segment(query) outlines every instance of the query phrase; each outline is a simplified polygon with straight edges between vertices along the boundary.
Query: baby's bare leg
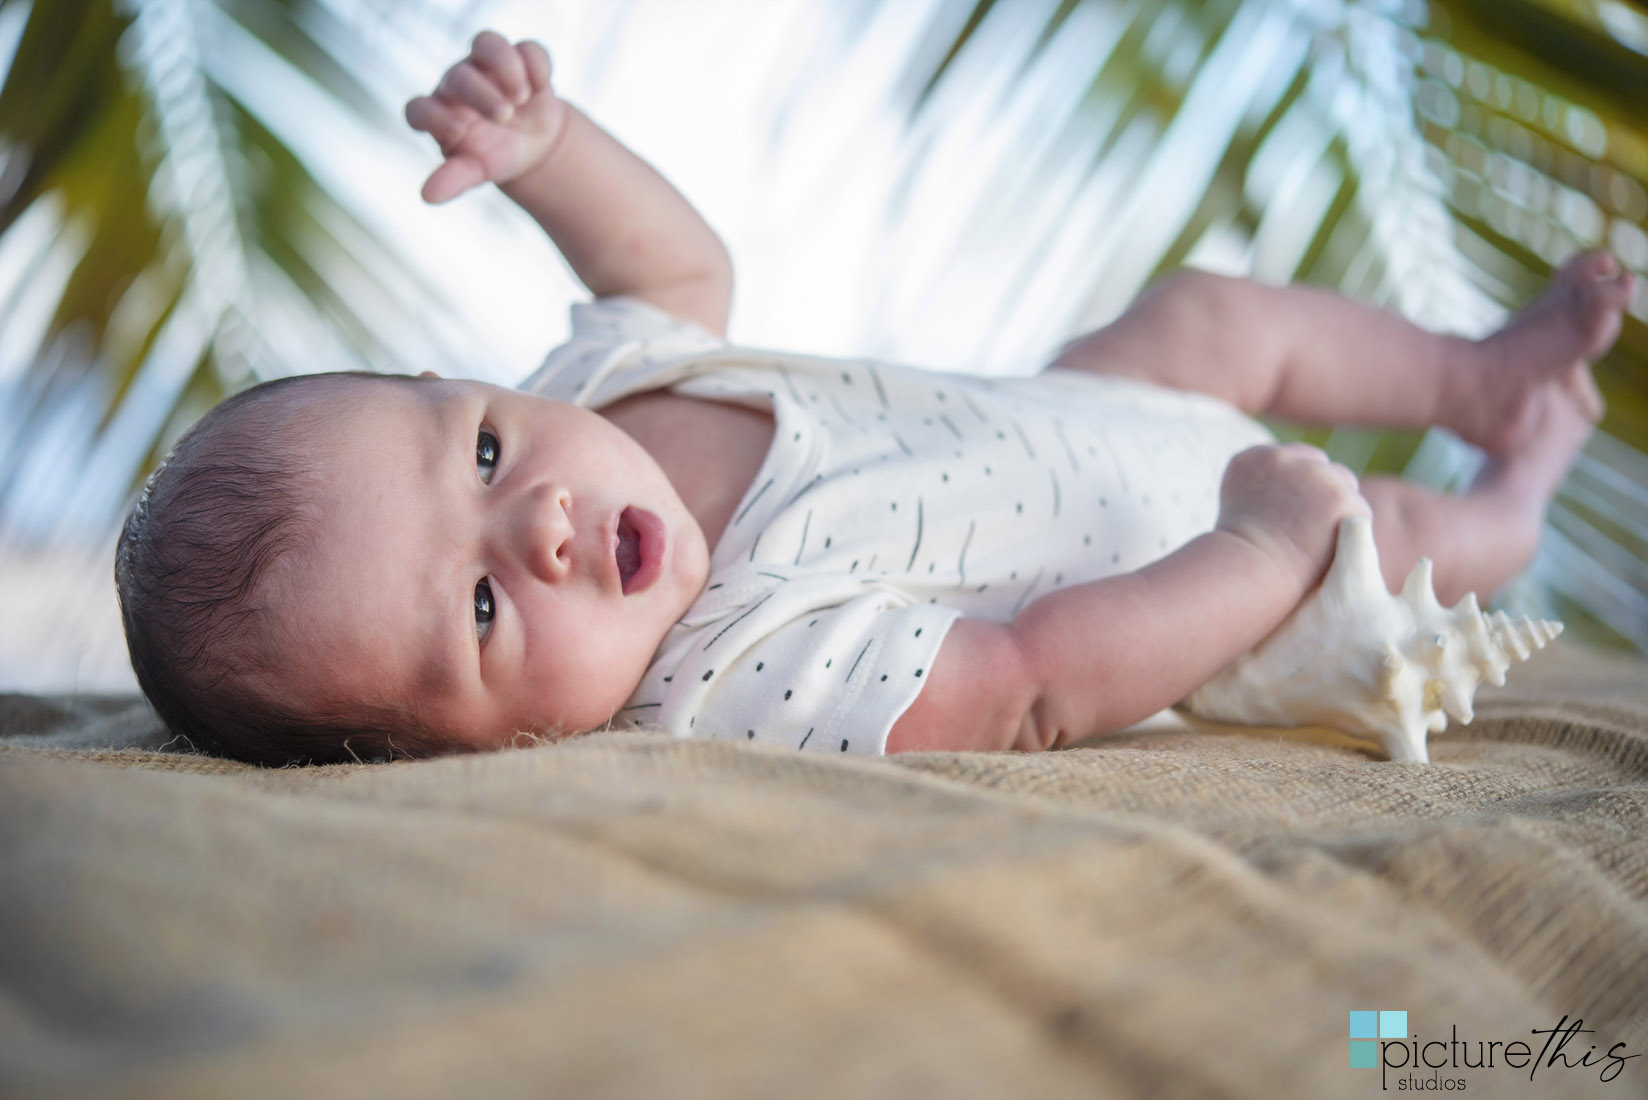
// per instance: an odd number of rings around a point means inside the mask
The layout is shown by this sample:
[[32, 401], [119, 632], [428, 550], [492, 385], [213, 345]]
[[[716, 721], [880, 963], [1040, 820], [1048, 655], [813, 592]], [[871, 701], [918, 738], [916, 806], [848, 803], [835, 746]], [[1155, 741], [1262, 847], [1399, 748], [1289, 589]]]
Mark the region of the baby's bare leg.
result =
[[1152, 287], [1113, 324], [1071, 342], [1055, 357], [1054, 366], [1125, 377], [1217, 396], [1246, 412], [1306, 424], [1399, 427], [1445, 426], [1468, 438], [1476, 431], [1473, 394], [1479, 393], [1492, 360], [1475, 341], [1430, 333], [1396, 316], [1317, 288], [1272, 286], [1198, 272], [1184, 272]]
[[1460, 496], [1445, 494], [1395, 477], [1375, 476], [1362, 479], [1360, 489], [1374, 511], [1374, 533], [1383, 578], [1389, 591], [1398, 592], [1412, 566], [1423, 556], [1433, 560], [1433, 585], [1439, 601], [1450, 606], [1472, 591], [1484, 604], [1529, 564], [1537, 548], [1544, 509], [1527, 509], [1524, 495], [1514, 491], [1494, 491], [1485, 483]]
[[1245, 411], [1308, 424], [1448, 428], [1488, 453], [1488, 462], [1464, 496], [1446, 496], [1390, 478], [1367, 478], [1362, 489], [1375, 510], [1374, 528], [1388, 585], [1397, 586], [1420, 555], [1434, 559], [1438, 594], [1448, 602], [1472, 590], [1485, 599], [1524, 567], [1535, 552], [1546, 505], [1603, 410], [1587, 366], [1615, 340], [1632, 281], [1606, 252], [1591, 252], [1564, 264], [1547, 293], [1500, 331], [1479, 342], [1430, 333], [1399, 318], [1308, 287], [1281, 289], [1191, 272], [1149, 292], [1115, 324], [1068, 344], [1053, 364], [1219, 395]]
[[1246, 412], [1309, 425], [1403, 428], [1444, 427], [1494, 455], [1518, 449], [1528, 433], [1517, 424], [1553, 382], [1560, 382], [1590, 420], [1601, 416], [1601, 403], [1584, 367], [1614, 342], [1630, 288], [1629, 278], [1606, 252], [1591, 252], [1572, 260], [1559, 271], [1549, 292], [1500, 331], [1481, 341], [1429, 332], [1395, 315], [1313, 287], [1277, 287], [1199, 272], [1184, 272], [1152, 287], [1114, 323], [1066, 344], [1050, 365], [1131, 378], [1220, 397]]
[[1546, 385], [1519, 411], [1517, 441], [1503, 453], [1489, 455], [1470, 486], [1462, 495], [1443, 494], [1396, 478], [1376, 476], [1363, 479], [1361, 489], [1374, 511], [1374, 531], [1386, 584], [1395, 592], [1418, 557], [1429, 556], [1435, 565], [1434, 581], [1438, 597], [1449, 604], [1474, 590], [1484, 602], [1525, 568], [1536, 552], [1548, 504], [1592, 429], [1592, 422], [1564, 383]]

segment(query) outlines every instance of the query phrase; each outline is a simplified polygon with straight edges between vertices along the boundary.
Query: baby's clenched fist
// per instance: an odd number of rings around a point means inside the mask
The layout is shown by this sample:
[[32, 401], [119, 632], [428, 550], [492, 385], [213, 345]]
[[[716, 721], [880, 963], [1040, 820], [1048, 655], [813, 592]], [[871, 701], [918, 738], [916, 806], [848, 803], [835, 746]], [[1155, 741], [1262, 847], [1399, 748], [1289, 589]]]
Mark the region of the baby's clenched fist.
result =
[[1350, 516], [1371, 516], [1371, 506], [1360, 494], [1357, 478], [1348, 468], [1333, 462], [1322, 450], [1304, 443], [1256, 446], [1237, 454], [1227, 466], [1221, 489], [1221, 506], [1216, 528], [1244, 538], [1300, 577], [1307, 587], [1316, 585], [1332, 562], [1339, 521]]
[[535, 41], [524, 41], [513, 45], [496, 33], [485, 31], [475, 36], [469, 56], [447, 70], [432, 95], [412, 98], [404, 110], [410, 126], [435, 138], [446, 160], [427, 179], [421, 192], [426, 201], [440, 204], [484, 182], [506, 184], [538, 166], [549, 155], [565, 126], [568, 106], [554, 94], [550, 84], [551, 64], [547, 51]]

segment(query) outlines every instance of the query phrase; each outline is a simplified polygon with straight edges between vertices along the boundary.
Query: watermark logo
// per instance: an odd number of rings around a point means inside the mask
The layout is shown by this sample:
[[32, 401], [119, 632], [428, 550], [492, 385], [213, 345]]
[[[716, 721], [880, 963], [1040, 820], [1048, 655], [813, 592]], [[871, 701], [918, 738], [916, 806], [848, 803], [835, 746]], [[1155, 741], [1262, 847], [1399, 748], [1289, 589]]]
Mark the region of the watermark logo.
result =
[[1382, 1010], [1378, 1011], [1353, 1011], [1349, 1012], [1350, 1068], [1376, 1069], [1379, 1064], [1379, 1039], [1402, 1040], [1407, 1039], [1407, 1014], [1405, 1010], [1397, 1011]]
[[1349, 1064], [1352, 1069], [1380, 1070], [1381, 1089], [1404, 1091], [1465, 1091], [1471, 1079], [1452, 1075], [1461, 1069], [1493, 1071], [1498, 1078], [1507, 1070], [1526, 1071], [1531, 1082], [1542, 1068], [1551, 1073], [1590, 1068], [1604, 1084], [1618, 1078], [1628, 1060], [1642, 1055], [1626, 1053], [1627, 1042], [1615, 1042], [1604, 1054], [1597, 1054], [1599, 1044], [1575, 1037], [1596, 1035], [1596, 1030], [1583, 1028], [1583, 1019], [1564, 1016], [1553, 1027], [1529, 1029], [1534, 1043], [1544, 1040], [1537, 1056], [1528, 1041], [1461, 1039], [1457, 1025], [1452, 1025], [1450, 1039], [1422, 1040], [1418, 1031], [1410, 1032], [1407, 1010], [1353, 1010], [1349, 1012]]

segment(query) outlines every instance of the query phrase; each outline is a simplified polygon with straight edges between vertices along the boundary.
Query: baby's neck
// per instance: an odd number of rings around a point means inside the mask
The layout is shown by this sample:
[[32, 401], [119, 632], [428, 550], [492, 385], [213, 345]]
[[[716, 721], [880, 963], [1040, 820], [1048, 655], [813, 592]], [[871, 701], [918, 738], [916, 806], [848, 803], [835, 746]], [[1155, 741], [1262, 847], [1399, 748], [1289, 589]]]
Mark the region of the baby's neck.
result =
[[654, 389], [627, 397], [599, 411], [602, 416], [632, 437], [657, 462], [704, 533], [710, 551], [714, 551], [735, 510], [763, 464], [773, 439], [774, 421], [770, 413], [740, 405], [703, 400]]

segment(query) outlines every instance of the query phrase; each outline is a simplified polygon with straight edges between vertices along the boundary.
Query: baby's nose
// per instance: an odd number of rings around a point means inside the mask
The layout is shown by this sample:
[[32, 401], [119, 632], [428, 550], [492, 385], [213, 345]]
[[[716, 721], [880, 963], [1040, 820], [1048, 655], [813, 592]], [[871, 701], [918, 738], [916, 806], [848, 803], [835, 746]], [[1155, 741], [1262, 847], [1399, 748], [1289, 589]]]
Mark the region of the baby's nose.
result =
[[563, 488], [547, 484], [534, 487], [521, 495], [516, 505], [514, 520], [516, 549], [523, 563], [533, 575], [542, 580], [553, 581], [563, 578], [570, 568], [571, 543], [574, 532], [570, 518], [571, 494]]

